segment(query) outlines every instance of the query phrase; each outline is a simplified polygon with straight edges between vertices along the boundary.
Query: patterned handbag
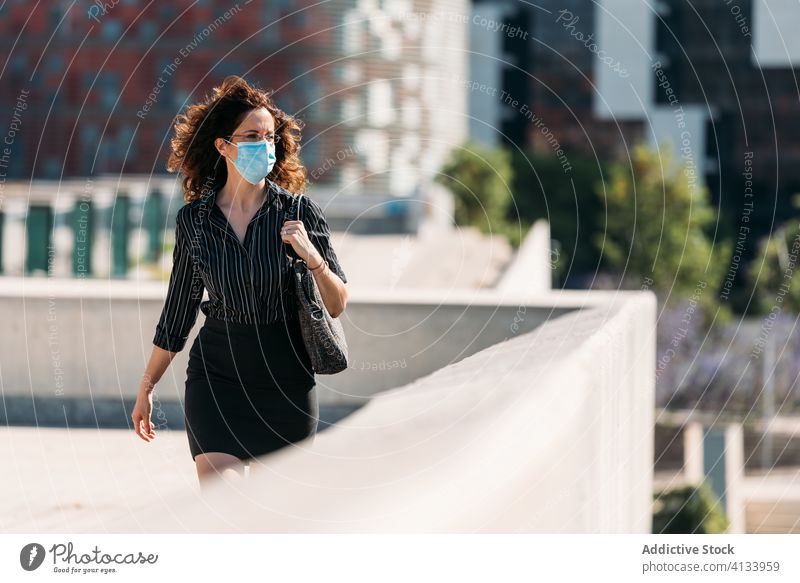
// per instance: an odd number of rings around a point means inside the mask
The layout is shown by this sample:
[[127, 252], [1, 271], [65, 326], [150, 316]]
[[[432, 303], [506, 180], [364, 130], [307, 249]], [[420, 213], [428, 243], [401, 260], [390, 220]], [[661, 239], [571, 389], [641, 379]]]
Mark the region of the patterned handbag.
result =
[[[292, 266], [293, 280], [302, 337], [315, 373], [320, 374], [336, 374], [348, 368], [348, 349], [342, 325], [338, 318], [333, 318], [326, 309], [313, 276], [305, 262], [296, 256], [292, 256], [287, 250], [287, 254]], [[299, 193], [291, 205], [287, 220], [297, 220], [298, 212], [297, 208], [300, 195]], [[289, 250], [294, 254], [291, 245], [287, 244]]]

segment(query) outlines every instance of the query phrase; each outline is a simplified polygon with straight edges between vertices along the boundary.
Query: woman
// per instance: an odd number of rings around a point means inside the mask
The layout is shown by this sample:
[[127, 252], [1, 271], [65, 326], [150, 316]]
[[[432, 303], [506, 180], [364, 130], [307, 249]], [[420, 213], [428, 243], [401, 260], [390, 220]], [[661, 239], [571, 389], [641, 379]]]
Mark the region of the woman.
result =
[[[345, 310], [348, 296], [345, 276], [330, 241], [330, 231], [319, 204], [302, 195], [297, 202], [299, 220], [286, 220], [290, 205], [305, 187], [306, 171], [298, 158], [301, 122], [285, 114], [272, 101], [270, 95], [234, 75], [214, 89], [212, 97], [188, 108], [187, 113], [178, 117], [167, 169], [182, 172], [186, 203], [176, 214], [175, 246], [167, 296], [153, 339], [154, 347], [142, 380], [132, 416], [136, 434], [149, 443], [156, 435], [151, 418], [153, 389], [178, 351], [182, 350], [200, 309], [206, 318], [190, 349], [185, 388], [185, 416], [188, 441], [202, 487], [209, 476], [220, 473], [242, 474], [250, 459], [316, 434], [318, 410], [314, 372], [301, 337], [287, 253], [305, 261], [312, 273], [328, 312], [336, 318]], [[201, 302], [204, 288], [210, 299]]]

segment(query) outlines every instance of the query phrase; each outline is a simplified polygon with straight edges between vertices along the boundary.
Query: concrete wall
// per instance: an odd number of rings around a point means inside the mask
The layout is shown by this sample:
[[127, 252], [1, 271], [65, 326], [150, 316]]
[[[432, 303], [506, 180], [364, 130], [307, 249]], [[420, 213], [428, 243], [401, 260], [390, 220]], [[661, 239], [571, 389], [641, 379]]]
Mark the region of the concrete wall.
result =
[[497, 285], [498, 290], [506, 291], [516, 290], [520, 293], [528, 293], [531, 298], [535, 298], [544, 293], [552, 290], [554, 256], [551, 249], [550, 228], [549, 222], [543, 219], [539, 219], [534, 222], [511, 261], [507, 266]]
[[[139, 382], [152, 349], [152, 339], [166, 292], [166, 283], [42, 278], [0, 278], [0, 309], [7, 323], [0, 332], [0, 366], [3, 372], [3, 395], [64, 398], [135, 397]], [[327, 403], [358, 404], [381, 390], [402, 385], [505, 339], [533, 330], [545, 320], [580, 306], [580, 296], [562, 300], [561, 305], [531, 302], [529, 297], [487, 290], [396, 290], [352, 288], [348, 307], [342, 318], [351, 355], [351, 369], [336, 375], [317, 375], [322, 400]], [[161, 401], [182, 398], [189, 349], [205, 318], [201, 313], [185, 347], [175, 358], [156, 389]]]
[[[647, 533], [651, 532], [656, 301], [651, 292], [584, 293], [585, 308], [549, 320], [531, 332], [505, 340], [404, 386], [378, 393], [366, 406], [315, 438], [255, 460], [249, 478], [234, 486], [219, 481], [204, 497], [183, 490], [162, 496], [102, 525], [107, 532], [500, 532]], [[95, 518], [73, 524], [77, 530], [97, 528]], [[546, 298], [559, 303], [560, 293]]]

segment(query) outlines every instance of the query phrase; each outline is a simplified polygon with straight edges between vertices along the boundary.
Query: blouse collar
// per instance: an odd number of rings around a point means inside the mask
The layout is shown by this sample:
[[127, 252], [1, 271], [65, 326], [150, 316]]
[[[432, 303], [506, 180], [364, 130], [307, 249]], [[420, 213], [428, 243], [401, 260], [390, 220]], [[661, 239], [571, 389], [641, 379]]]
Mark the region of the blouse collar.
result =
[[[210, 221], [224, 229], [228, 228], [228, 221], [224, 216], [221, 209], [216, 205], [216, 197], [222, 185], [216, 185], [208, 190], [201, 198], [203, 205], [208, 211], [208, 216]], [[265, 214], [268, 210], [279, 198], [279, 186], [268, 179], [265, 182], [265, 187], [267, 191], [267, 197], [252, 219], [255, 220]]]

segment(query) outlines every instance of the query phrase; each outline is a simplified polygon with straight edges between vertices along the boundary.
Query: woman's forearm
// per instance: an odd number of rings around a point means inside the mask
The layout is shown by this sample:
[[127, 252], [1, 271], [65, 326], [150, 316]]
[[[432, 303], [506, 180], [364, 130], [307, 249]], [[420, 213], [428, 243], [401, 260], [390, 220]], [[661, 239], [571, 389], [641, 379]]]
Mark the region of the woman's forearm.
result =
[[157, 346], [153, 346], [153, 349], [144, 373], [140, 382], [139, 392], [151, 393], [169, 366], [172, 360], [177, 353], [168, 351]]
[[335, 273], [327, 266], [322, 265], [324, 259], [319, 252], [314, 250], [306, 263], [314, 277], [326, 308], [331, 316], [335, 318], [339, 316], [344, 310], [346, 306], [348, 297], [348, 292], [346, 286], [339, 276]]

